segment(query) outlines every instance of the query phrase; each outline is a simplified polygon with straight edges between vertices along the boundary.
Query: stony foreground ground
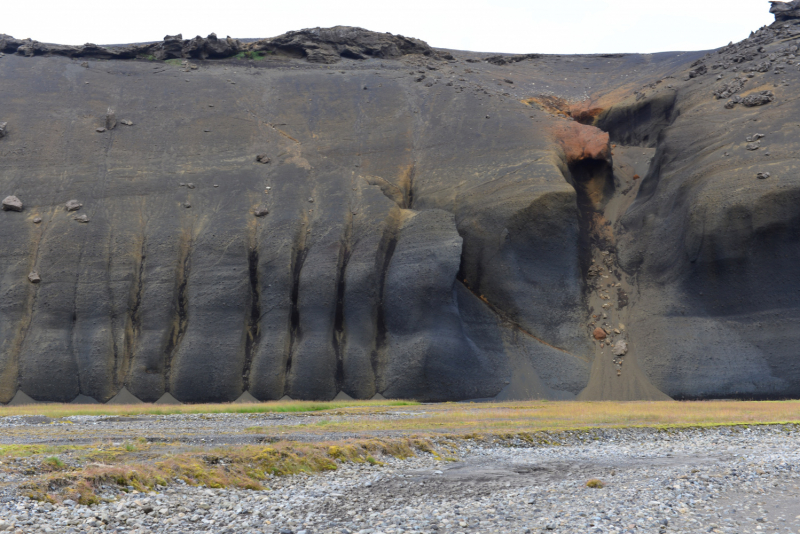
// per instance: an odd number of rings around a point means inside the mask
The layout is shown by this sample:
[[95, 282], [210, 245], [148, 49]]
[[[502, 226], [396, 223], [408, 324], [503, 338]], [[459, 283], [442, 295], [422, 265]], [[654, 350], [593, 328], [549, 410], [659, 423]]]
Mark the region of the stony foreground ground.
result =
[[[274, 478], [266, 491], [208, 489], [177, 484], [152, 493], [122, 493], [107, 487], [110, 502], [89, 507], [67, 502], [55, 505], [31, 501], [17, 490], [20, 480], [0, 479], [0, 531], [23, 533], [35, 532], [226, 533], [338, 533], [381, 534], [417, 533], [650, 532], [719, 532], [723, 533], [800, 532], [800, 429], [792, 424], [660, 431], [652, 429], [596, 430], [570, 433], [557, 445], [531, 445], [523, 440], [484, 441], [458, 440], [447, 458], [421, 453], [412, 459], [379, 458], [385, 465], [344, 464], [331, 473]], [[598, 479], [605, 487], [587, 488], [590, 479]]]

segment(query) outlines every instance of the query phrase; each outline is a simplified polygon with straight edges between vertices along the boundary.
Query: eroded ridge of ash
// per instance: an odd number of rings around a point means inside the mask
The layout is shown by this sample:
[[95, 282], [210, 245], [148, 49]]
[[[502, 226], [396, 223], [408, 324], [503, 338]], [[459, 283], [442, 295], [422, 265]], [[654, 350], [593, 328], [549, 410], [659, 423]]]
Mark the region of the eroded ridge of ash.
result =
[[370, 58], [395, 59], [407, 54], [436, 55], [435, 51], [421, 40], [371, 31], [355, 27], [337, 26], [330, 28], [314, 28], [290, 32], [270, 39], [252, 40], [246, 43], [230, 37], [221, 40], [214, 32], [205, 38], [198, 36], [185, 40], [181, 34], [165, 36], [162, 42], [112, 46], [101, 46], [90, 43], [80, 46], [68, 46], [43, 43], [29, 39], [17, 39], [4, 34], [0, 35], [0, 52], [27, 56], [54, 55], [73, 58], [122, 59], [148, 58], [163, 60], [180, 58], [189, 59], [224, 59], [247, 53], [249, 58], [254, 53], [283, 53], [318, 63], [337, 63], [341, 58], [362, 59]]

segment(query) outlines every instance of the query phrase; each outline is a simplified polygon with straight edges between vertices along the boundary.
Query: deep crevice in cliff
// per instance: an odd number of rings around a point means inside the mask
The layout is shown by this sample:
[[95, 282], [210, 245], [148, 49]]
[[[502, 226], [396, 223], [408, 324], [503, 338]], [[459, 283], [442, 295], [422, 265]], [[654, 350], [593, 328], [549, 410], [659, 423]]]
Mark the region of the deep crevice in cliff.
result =
[[292, 261], [292, 285], [290, 295], [291, 308], [290, 315], [290, 332], [285, 369], [286, 383], [288, 388], [288, 377], [291, 370], [293, 354], [296, 345], [302, 334], [300, 323], [299, 299], [300, 279], [301, 273], [307, 253], [305, 241], [305, 226], [302, 230], [302, 236], [299, 244], [295, 249]]
[[593, 248], [608, 250], [613, 249], [613, 241], [607, 238], [610, 224], [605, 218], [603, 211], [605, 204], [615, 193], [614, 181], [612, 165], [607, 160], [587, 159], [571, 163], [569, 167], [577, 197], [579, 232], [579, 249], [581, 270], [585, 278], [590, 266]]
[[[135, 272], [135, 276], [132, 289], [131, 301], [125, 333], [124, 346], [124, 352], [122, 364], [119, 369], [115, 369], [115, 375], [120, 383], [115, 385], [119, 386], [126, 385], [127, 377], [132, 359], [136, 350], [136, 343], [141, 331], [141, 309], [146, 258], [146, 239], [143, 238], [140, 249], [139, 264]], [[154, 372], [159, 372], [159, 370], [146, 369], [145, 372], [149, 373]]]
[[374, 346], [370, 358], [374, 376], [376, 380], [383, 375], [382, 370], [382, 357], [386, 344], [388, 331], [387, 329], [384, 303], [386, 280], [388, 270], [398, 242], [397, 233], [397, 228], [390, 226], [384, 232], [378, 254], [379, 262], [377, 272], [379, 273], [377, 302], [376, 306], [375, 339]]
[[248, 391], [250, 387], [249, 378], [254, 351], [259, 344], [261, 332], [260, 331], [259, 320], [261, 316], [260, 287], [258, 271], [259, 255], [257, 248], [253, 248], [249, 251], [248, 260], [250, 291], [250, 313], [247, 319], [247, 327], [245, 345], [245, 360], [242, 374], [243, 382], [243, 390]]
[[337, 269], [337, 279], [336, 284], [337, 290], [334, 320], [333, 339], [332, 341], [336, 357], [336, 370], [335, 381], [337, 391], [340, 391], [344, 382], [344, 368], [343, 355], [345, 340], [344, 317], [344, 298], [346, 286], [345, 275], [350, 256], [350, 251], [346, 242], [343, 242], [340, 251]]
[[344, 303], [346, 287], [346, 273], [351, 254], [351, 245], [353, 226], [352, 212], [349, 210], [347, 223], [342, 241], [340, 245], [337, 264], [336, 295], [333, 336], [332, 341], [336, 357], [336, 369], [335, 380], [337, 392], [342, 390], [344, 382], [344, 354], [346, 339], [346, 332], [344, 324]]
[[414, 201], [414, 182], [416, 171], [416, 163], [414, 162], [408, 169], [403, 179], [404, 199], [404, 208], [409, 209], [413, 209]]
[[626, 102], [612, 106], [605, 110], [597, 118], [594, 125], [609, 134], [611, 142], [626, 146], [638, 146], [652, 148], [656, 146], [664, 129], [671, 125], [680, 114], [675, 105], [677, 100], [677, 92], [671, 91], [640, 99], [631, 103]]
[[164, 353], [164, 376], [165, 392], [170, 392], [170, 386], [172, 361], [180, 345], [188, 325], [188, 301], [187, 288], [190, 271], [190, 257], [191, 243], [184, 244], [182, 261], [177, 271], [177, 288], [175, 296], [175, 301], [173, 305], [173, 314], [172, 327]]

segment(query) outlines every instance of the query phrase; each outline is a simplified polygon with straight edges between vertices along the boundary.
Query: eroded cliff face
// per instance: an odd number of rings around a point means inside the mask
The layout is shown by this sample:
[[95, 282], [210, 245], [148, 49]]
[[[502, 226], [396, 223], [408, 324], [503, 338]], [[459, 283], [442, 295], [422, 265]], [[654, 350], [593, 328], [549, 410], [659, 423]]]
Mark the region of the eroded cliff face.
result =
[[[438, 400], [489, 398], [645, 398], [749, 395], [772, 397], [798, 394], [796, 253], [798, 236], [792, 117], [800, 115], [790, 89], [798, 78], [790, 47], [800, 33], [794, 23], [781, 24], [721, 53], [584, 56], [499, 56], [432, 50], [420, 41], [348, 28], [297, 32], [257, 43], [166, 41], [157, 45], [178, 55], [166, 62], [135, 52], [130, 60], [36, 48], [0, 57], [0, 120], [8, 124], [0, 144], [0, 197], [17, 196], [24, 208], [0, 212], [0, 403], [22, 398], [69, 402], [76, 398], [202, 401], [232, 401], [245, 394], [261, 400], [383, 396]], [[714, 91], [765, 60], [771, 67], [752, 76], [735, 96], [770, 90], [773, 98], [758, 108], [715, 98]], [[744, 136], [764, 132], [760, 150], [745, 150]], [[66, 202], [75, 199], [83, 206], [68, 212]]]

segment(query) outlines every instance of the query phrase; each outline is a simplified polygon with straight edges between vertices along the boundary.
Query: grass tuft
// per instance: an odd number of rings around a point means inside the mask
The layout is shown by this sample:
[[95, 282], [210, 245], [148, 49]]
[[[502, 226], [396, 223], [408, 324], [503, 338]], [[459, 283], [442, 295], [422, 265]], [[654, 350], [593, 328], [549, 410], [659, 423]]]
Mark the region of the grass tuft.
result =
[[69, 498], [83, 504], [101, 502], [97, 492], [102, 485], [114, 485], [121, 491], [135, 490], [141, 492], [153, 491], [156, 487], [178, 483], [216, 488], [264, 489], [264, 482], [275, 476], [317, 473], [336, 470], [339, 463], [368, 463], [377, 467], [385, 464], [375, 458], [376, 454], [405, 458], [414, 456], [416, 451], [433, 451], [432, 443], [422, 439], [373, 440], [320, 443], [281, 442], [267, 446], [247, 445], [177, 453], [162, 450], [153, 461], [142, 460], [139, 455], [120, 453], [103, 457], [108, 463], [93, 462], [81, 469], [67, 470], [65, 463], [57, 458], [45, 460], [63, 469], [57, 472], [53, 469], [45, 470], [26, 485], [31, 498], [55, 502]]
[[588, 488], [600, 489], [605, 487], [605, 485], [601, 480], [597, 479], [591, 479], [585, 483]]
[[44, 463], [48, 466], [55, 468], [62, 468], [66, 465], [61, 459], [56, 456], [52, 456], [45, 458]]
[[248, 59], [258, 61], [264, 59], [270, 55], [274, 55], [274, 52], [268, 51], [251, 51], [249, 50], [240, 52], [233, 56], [231, 55], [232, 59]]

